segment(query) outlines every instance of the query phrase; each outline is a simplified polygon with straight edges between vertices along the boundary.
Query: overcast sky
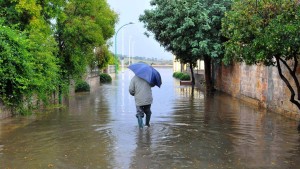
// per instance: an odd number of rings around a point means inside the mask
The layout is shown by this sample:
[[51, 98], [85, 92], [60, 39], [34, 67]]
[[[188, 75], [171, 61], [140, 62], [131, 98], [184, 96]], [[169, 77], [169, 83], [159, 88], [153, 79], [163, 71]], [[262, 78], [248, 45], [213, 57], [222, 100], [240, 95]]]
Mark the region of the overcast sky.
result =
[[[164, 50], [164, 48], [160, 46], [158, 42], [154, 40], [154, 38], [150, 36], [149, 38], [144, 35], [144, 33], [146, 30], [143, 25], [144, 24], [138, 21], [139, 15], [143, 14], [145, 9], [151, 8], [150, 4], [150, 0], [106, 0], [110, 6], [115, 12], [119, 14], [119, 21], [116, 26], [116, 32], [122, 25], [132, 22], [135, 24], [128, 25], [120, 29], [117, 35], [117, 53], [120, 54], [135, 56], [140, 56], [149, 58], [168, 59], [172, 59], [172, 54]], [[112, 45], [111, 50], [114, 54], [115, 50], [115, 36], [113, 39], [113, 47]]]

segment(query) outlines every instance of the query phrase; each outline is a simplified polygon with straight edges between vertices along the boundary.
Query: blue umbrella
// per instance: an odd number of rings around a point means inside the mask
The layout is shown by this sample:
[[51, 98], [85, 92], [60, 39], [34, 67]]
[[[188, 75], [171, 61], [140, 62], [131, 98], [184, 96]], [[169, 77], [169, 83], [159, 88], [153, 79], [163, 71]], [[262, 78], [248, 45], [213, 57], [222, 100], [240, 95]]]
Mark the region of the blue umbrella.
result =
[[149, 65], [145, 63], [139, 62], [140, 63], [135, 63], [130, 65], [128, 68], [134, 72], [136, 76], [137, 76], [145, 80], [152, 86], [156, 86], [160, 87], [162, 83], [160, 74], [156, 69]]

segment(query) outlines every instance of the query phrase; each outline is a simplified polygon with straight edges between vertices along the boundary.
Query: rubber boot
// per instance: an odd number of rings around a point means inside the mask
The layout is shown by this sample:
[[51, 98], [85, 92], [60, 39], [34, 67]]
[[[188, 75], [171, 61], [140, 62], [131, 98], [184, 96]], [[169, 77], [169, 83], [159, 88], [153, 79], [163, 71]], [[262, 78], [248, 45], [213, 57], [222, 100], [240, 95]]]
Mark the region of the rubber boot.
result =
[[146, 120], [145, 125], [149, 127], [150, 127], [150, 122], [151, 114], [147, 115], [146, 116]]
[[143, 117], [139, 115], [135, 116], [137, 117], [139, 128], [142, 129], [144, 125], [143, 122]]

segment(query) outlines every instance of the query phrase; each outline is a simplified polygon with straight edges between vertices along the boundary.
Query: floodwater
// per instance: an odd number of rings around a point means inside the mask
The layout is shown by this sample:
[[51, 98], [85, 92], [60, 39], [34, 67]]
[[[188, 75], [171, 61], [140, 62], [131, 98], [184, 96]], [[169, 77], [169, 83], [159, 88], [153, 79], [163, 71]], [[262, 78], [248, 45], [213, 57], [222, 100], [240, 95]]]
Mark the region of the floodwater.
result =
[[151, 128], [139, 129], [135, 114], [134, 98], [128, 94], [129, 83], [133, 74], [129, 69], [119, 73], [113, 84], [107, 84], [96, 87], [91, 92], [77, 94], [69, 99], [67, 108], [51, 110], [31, 117], [17, 117], [0, 121], [0, 169], [39, 169], [43, 168], [76, 169], [95, 169], [99, 168], [126, 169], [143, 169], [150, 168], [157, 169], [162, 168], [179, 169], [183, 168], [190, 169], [197, 168], [216, 169], [220, 168], [247, 169], [295, 169], [300, 167], [300, 141], [299, 134], [296, 130], [297, 122], [273, 113], [256, 109], [225, 94], [219, 93], [208, 96], [196, 89], [191, 96], [191, 88], [187, 86], [180, 86], [178, 80], [172, 78], [172, 68], [158, 68], [163, 80], [162, 88], [154, 87], [153, 92], [154, 102], [152, 106]]

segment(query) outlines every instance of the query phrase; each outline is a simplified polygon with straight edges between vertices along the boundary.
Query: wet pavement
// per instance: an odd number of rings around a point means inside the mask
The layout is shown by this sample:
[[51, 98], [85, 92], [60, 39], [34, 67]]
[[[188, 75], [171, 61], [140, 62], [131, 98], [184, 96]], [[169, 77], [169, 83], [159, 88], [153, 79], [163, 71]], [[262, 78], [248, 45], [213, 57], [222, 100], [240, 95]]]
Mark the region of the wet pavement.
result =
[[139, 129], [135, 114], [134, 98], [128, 94], [129, 83], [133, 73], [129, 70], [119, 74], [112, 84], [104, 84], [93, 89], [88, 93], [80, 93], [70, 99], [66, 108], [47, 111], [31, 117], [17, 117], [0, 121], [0, 168], [32, 169], [49, 168], [89, 168], [93, 169], [102, 168], [125, 169], [164, 168], [177, 169], [186, 168], [190, 169], [199, 168], [215, 169], [219, 168], [250, 169], [295, 169], [300, 167], [300, 141], [299, 134], [296, 130], [297, 122], [276, 114], [256, 109], [225, 94], [219, 93], [207, 96], [203, 92], [196, 90], [192, 93], [190, 86], [180, 86], [178, 80], [172, 78], [172, 68], [158, 68], [163, 80], [161, 88], [153, 88], [154, 102], [152, 106], [151, 128]]

